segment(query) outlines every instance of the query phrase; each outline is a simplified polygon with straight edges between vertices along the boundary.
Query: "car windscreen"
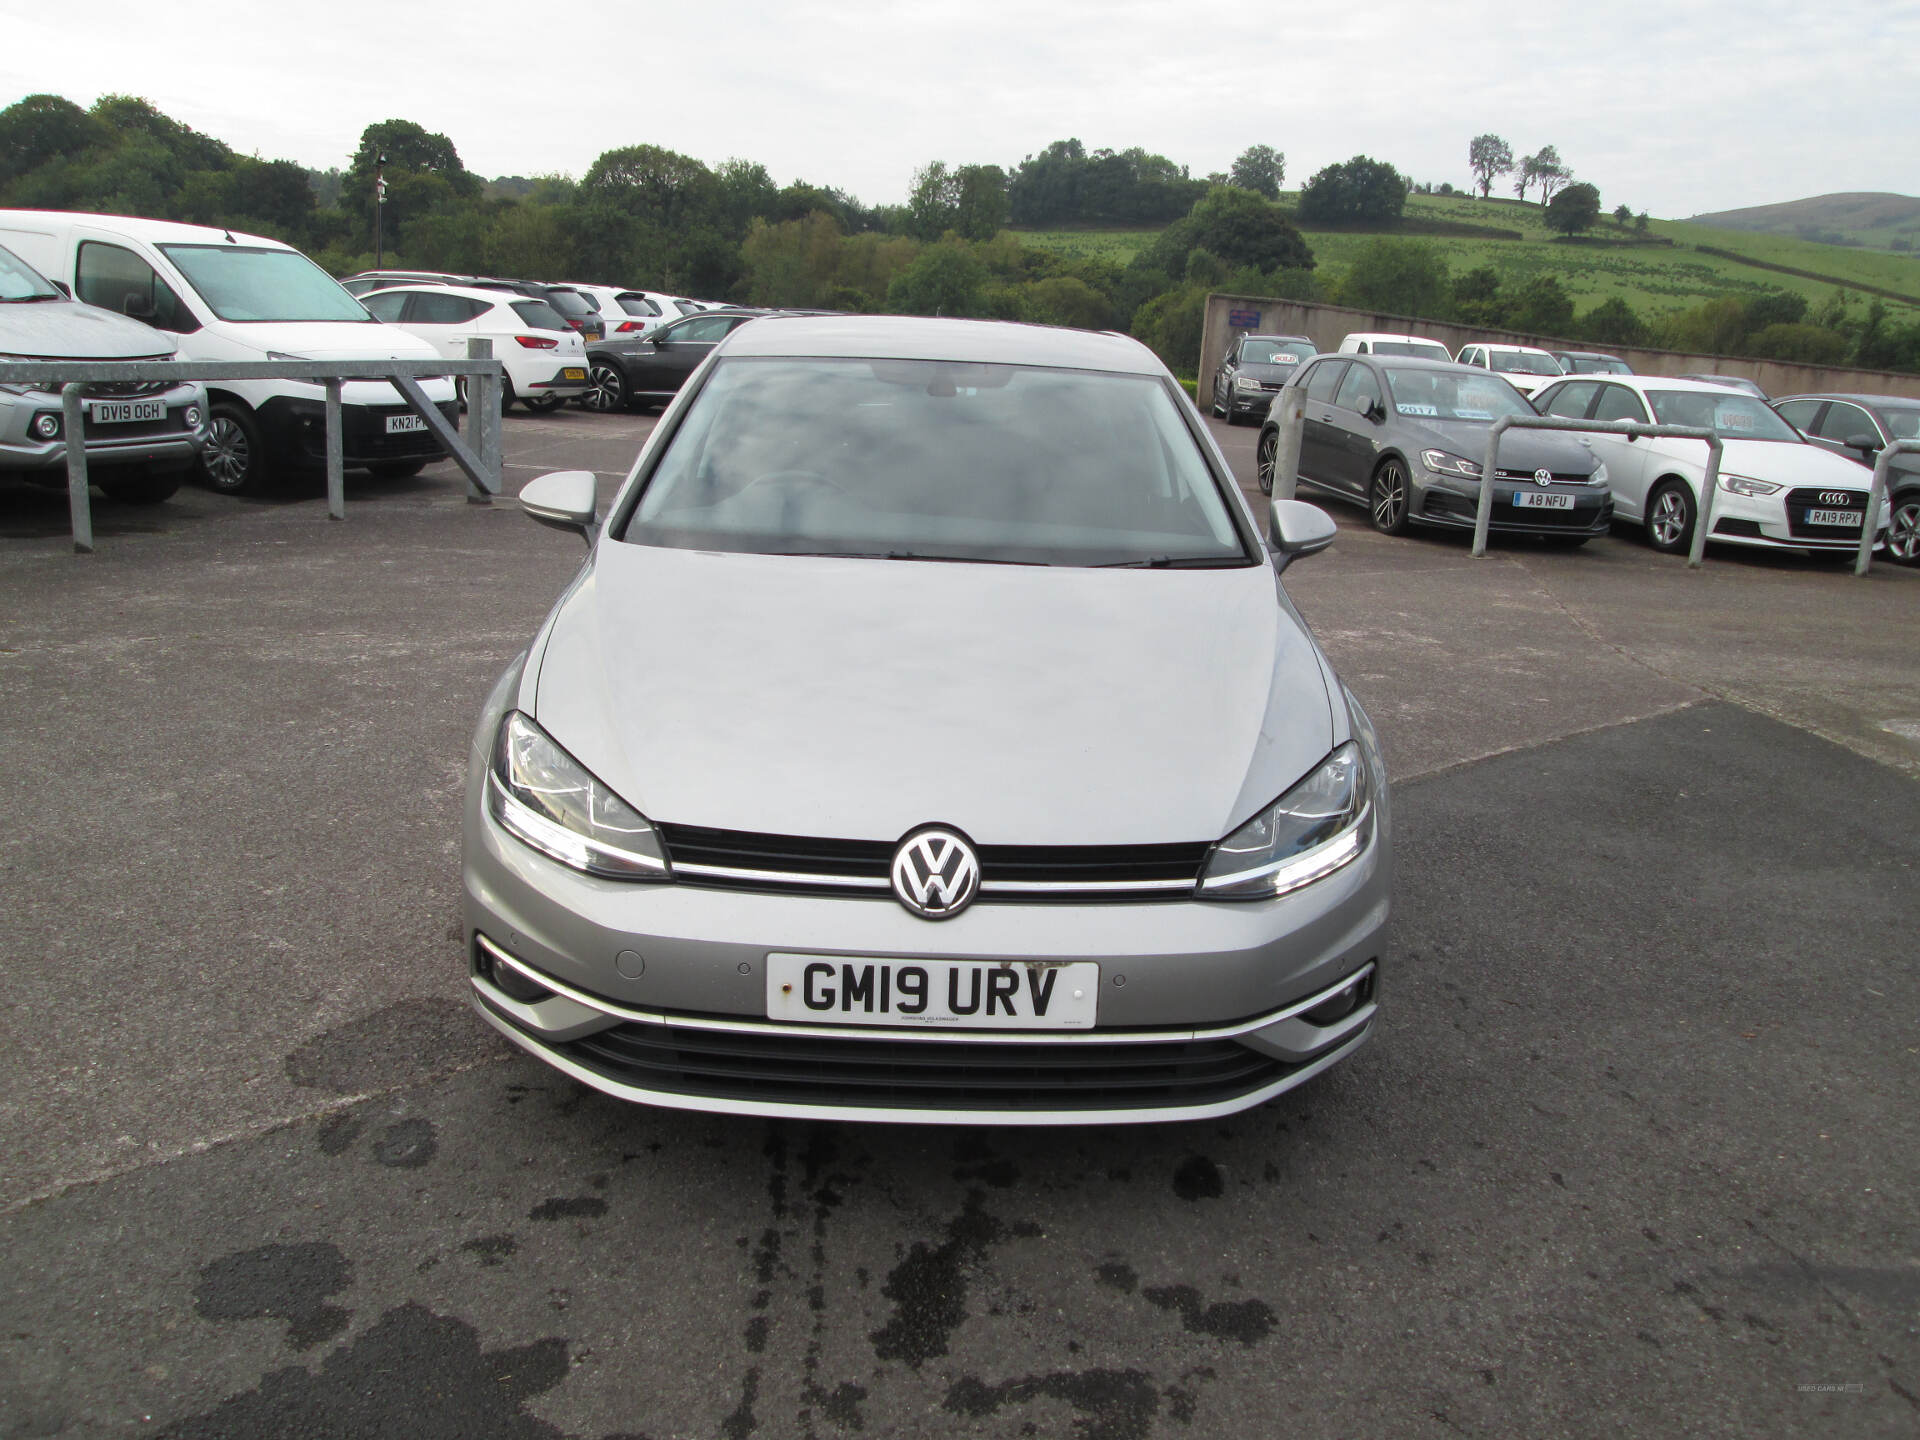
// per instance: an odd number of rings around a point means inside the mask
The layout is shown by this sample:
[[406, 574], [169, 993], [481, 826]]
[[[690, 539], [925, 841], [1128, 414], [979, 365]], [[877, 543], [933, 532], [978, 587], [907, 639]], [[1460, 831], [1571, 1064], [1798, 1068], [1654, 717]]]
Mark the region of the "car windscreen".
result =
[[1512, 385], [1496, 375], [1480, 372], [1389, 366], [1384, 368], [1397, 415], [1423, 420], [1488, 423], [1502, 416], [1531, 416], [1536, 413]]
[[1505, 373], [1555, 376], [1565, 373], [1560, 366], [1551, 356], [1509, 351], [1492, 351], [1489, 356], [1492, 369]]
[[510, 307], [530, 328], [571, 333], [571, 328], [561, 314], [544, 300], [524, 299], [510, 302]]
[[1644, 394], [1659, 424], [1711, 429], [1723, 439], [1759, 440], [1804, 443], [1802, 436], [1763, 401], [1732, 389], [1720, 393], [1694, 390], [1680, 391], [1649, 389]]
[[1379, 356], [1395, 356], [1407, 358], [1423, 358], [1438, 359], [1445, 355], [1445, 348], [1437, 344], [1423, 345], [1408, 342], [1386, 341], [1376, 341], [1371, 344], [1372, 353]]
[[24, 301], [62, 298], [53, 285], [10, 251], [0, 246], [0, 301]]
[[1878, 411], [1881, 421], [1892, 439], [1920, 439], [1920, 407], [1903, 407], [1881, 406]]
[[1235, 566], [1256, 563], [1235, 526], [1229, 506], [1169, 390], [1153, 377], [1006, 365], [928, 361], [735, 357], [718, 363], [661, 456], [620, 538], [636, 544], [734, 552], [1067, 565]]
[[591, 304], [576, 292], [564, 290], [549, 290], [541, 297], [555, 310], [572, 319], [582, 319], [595, 316], [597, 312]]
[[1312, 345], [1298, 342], [1254, 341], [1244, 341], [1241, 358], [1243, 363], [1293, 365], [1318, 353]]
[[1631, 368], [1622, 361], [1595, 358], [1573, 357], [1567, 373], [1580, 374], [1632, 374]]
[[354, 297], [305, 256], [296, 251], [224, 245], [164, 244], [159, 247], [220, 319], [237, 322], [376, 322]]

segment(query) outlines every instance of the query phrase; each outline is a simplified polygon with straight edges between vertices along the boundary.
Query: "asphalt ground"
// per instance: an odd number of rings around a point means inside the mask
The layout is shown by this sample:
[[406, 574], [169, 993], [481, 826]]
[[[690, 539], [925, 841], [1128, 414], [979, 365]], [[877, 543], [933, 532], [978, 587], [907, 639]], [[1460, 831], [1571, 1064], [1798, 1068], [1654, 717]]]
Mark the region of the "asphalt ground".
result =
[[[1338, 506], [1339, 543], [1289, 572], [1288, 587], [1379, 724], [1394, 773], [1400, 887], [1379, 1032], [1349, 1063], [1231, 1122], [1070, 1132], [768, 1123], [649, 1111], [587, 1093], [494, 1039], [466, 1009], [456, 919], [459, 769], [479, 698], [575, 569], [579, 541], [463, 500], [460, 475], [443, 465], [410, 482], [350, 480], [347, 522], [329, 524], [318, 491], [248, 503], [190, 490], [153, 510], [97, 505], [98, 555], [67, 553], [63, 496], [0, 487], [0, 958], [0, 1436], [940, 1436], [1912, 1434], [1920, 1427], [1920, 1063], [1915, 966], [1920, 573], [1716, 551], [1698, 574], [1623, 535], [1568, 553], [1509, 543], [1477, 562], [1455, 537], [1384, 538]], [[571, 413], [508, 421], [509, 485], [552, 468], [596, 468], [610, 494], [650, 420]], [[1247, 483], [1255, 432], [1213, 425]]]

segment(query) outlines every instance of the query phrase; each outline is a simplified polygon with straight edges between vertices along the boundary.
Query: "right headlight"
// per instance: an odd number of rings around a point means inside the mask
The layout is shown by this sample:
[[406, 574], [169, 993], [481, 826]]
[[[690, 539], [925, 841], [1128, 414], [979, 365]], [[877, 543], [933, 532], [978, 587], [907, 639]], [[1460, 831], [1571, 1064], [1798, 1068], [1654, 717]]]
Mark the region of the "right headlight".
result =
[[1236, 390], [1246, 392], [1259, 391], [1262, 387], [1261, 382], [1256, 378], [1243, 374], [1235, 377], [1234, 385]]
[[668, 856], [657, 832], [647, 820], [583, 767], [526, 716], [516, 711], [505, 716], [497, 733], [487, 784], [488, 811], [503, 828], [533, 848], [570, 867], [593, 875], [617, 879], [663, 880], [671, 878]]
[[1453, 478], [1477, 480], [1481, 477], [1482, 463], [1436, 449], [1422, 451], [1422, 462], [1433, 473]]
[[1359, 742], [1351, 741], [1338, 748], [1277, 801], [1213, 847], [1201, 876], [1199, 896], [1204, 899], [1255, 900], [1275, 898], [1326, 877], [1359, 857], [1370, 843], [1374, 829], [1373, 778]]

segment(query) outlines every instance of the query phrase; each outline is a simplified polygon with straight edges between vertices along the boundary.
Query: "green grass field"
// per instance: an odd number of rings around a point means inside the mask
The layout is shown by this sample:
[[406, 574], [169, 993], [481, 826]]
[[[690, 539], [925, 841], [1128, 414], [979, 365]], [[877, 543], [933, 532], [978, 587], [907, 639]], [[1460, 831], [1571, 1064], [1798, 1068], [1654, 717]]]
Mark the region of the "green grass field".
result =
[[[1681, 222], [1652, 221], [1650, 235], [1675, 242], [1671, 245], [1596, 246], [1563, 242], [1546, 229], [1538, 206], [1513, 200], [1414, 195], [1406, 203], [1409, 217], [1518, 230], [1526, 237], [1517, 241], [1449, 236], [1414, 236], [1442, 251], [1455, 275], [1489, 265], [1511, 286], [1543, 272], [1557, 275], [1581, 312], [1616, 295], [1648, 319], [1726, 295], [1750, 295], [1783, 288], [1821, 304], [1837, 287], [1871, 286], [1920, 299], [1920, 258]], [[1103, 258], [1124, 264], [1157, 233], [1156, 229], [1021, 231], [1025, 242], [1072, 255]], [[1303, 230], [1324, 274], [1336, 277], [1374, 237], [1368, 233]], [[1693, 248], [1704, 244], [1761, 262], [1813, 272], [1820, 280], [1787, 275]], [[1629, 236], [1607, 219], [1592, 233], [1602, 239]], [[1892, 309], [1910, 319], [1920, 306], [1888, 300]], [[1283, 193], [1283, 204], [1298, 197]]]

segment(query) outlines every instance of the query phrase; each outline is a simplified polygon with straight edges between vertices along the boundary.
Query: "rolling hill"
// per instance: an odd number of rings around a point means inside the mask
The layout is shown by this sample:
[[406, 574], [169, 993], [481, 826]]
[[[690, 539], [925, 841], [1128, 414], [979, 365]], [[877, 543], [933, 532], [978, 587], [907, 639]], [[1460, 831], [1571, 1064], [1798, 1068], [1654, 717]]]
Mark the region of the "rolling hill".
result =
[[1690, 223], [1722, 228], [1779, 235], [1832, 244], [1903, 250], [1920, 246], [1920, 198], [1885, 192], [1842, 192], [1781, 203], [1692, 216]]

